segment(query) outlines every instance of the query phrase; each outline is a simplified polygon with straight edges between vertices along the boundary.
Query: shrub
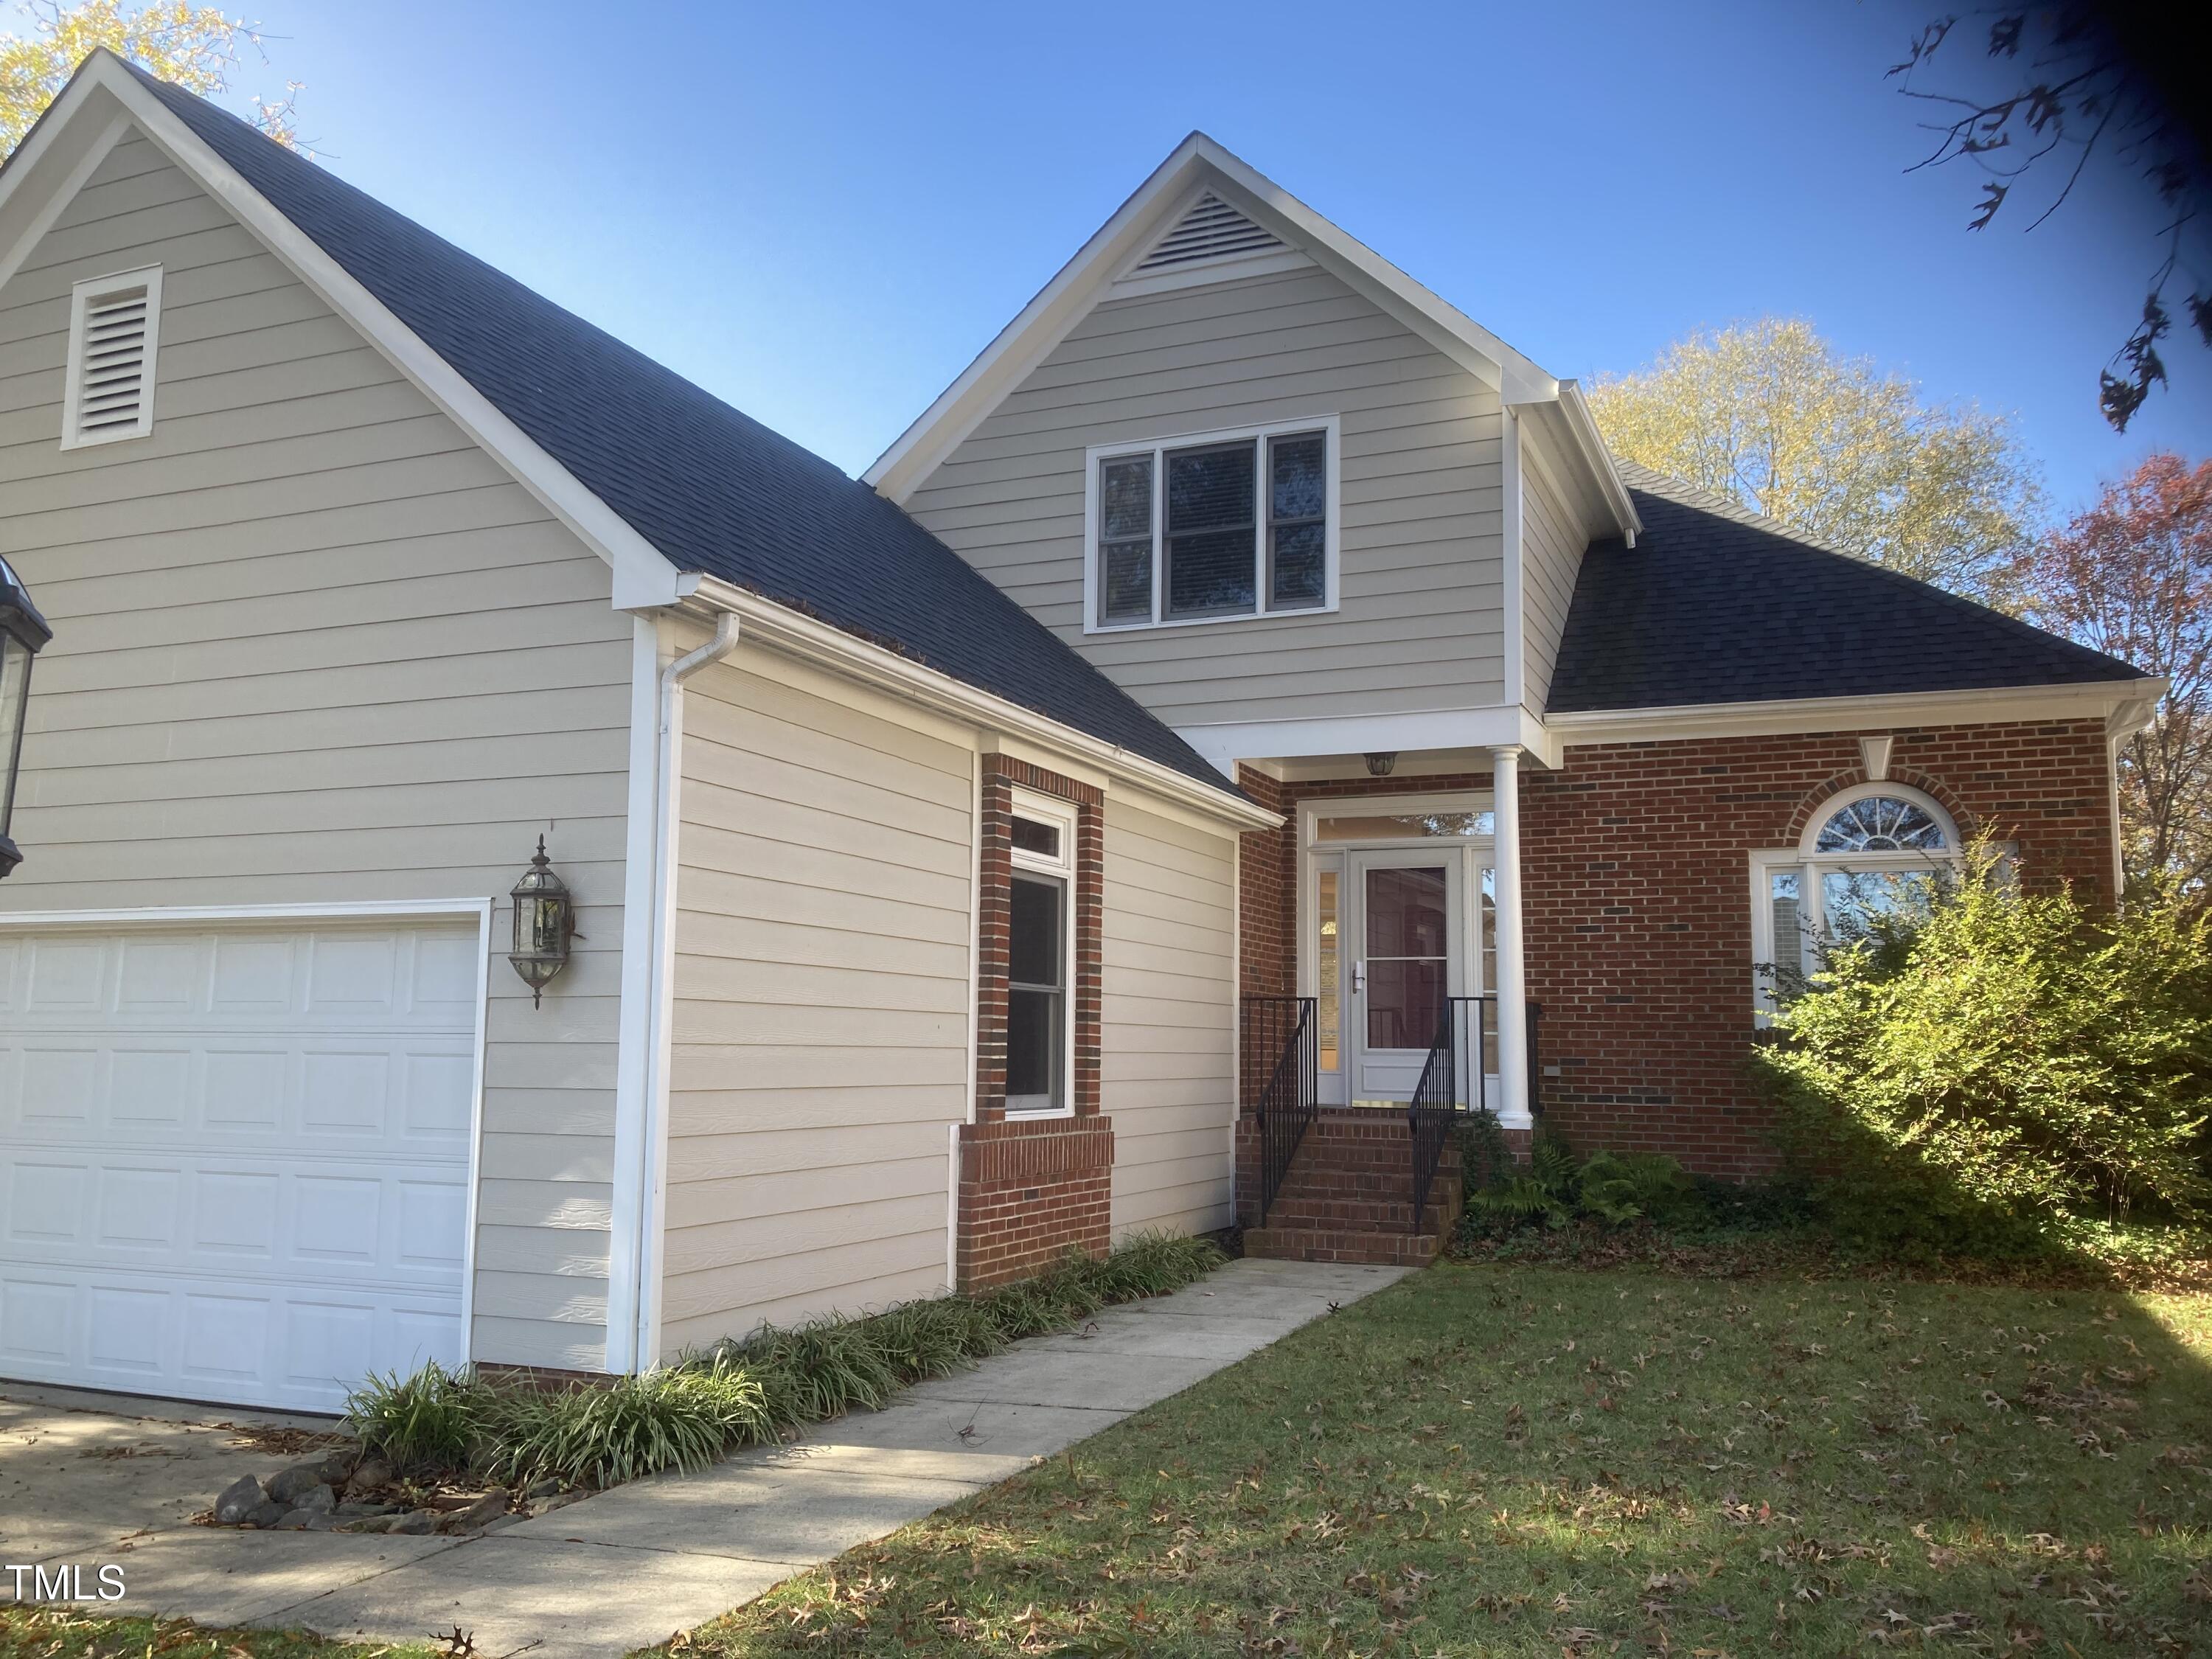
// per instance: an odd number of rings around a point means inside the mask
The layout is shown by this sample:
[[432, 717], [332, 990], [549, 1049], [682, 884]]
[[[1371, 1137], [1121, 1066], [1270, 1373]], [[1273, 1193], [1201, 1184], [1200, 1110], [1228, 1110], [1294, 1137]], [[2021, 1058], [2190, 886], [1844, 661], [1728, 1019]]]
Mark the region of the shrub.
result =
[[1754, 1054], [1753, 1069], [1775, 1106], [1782, 1143], [1838, 1231], [1867, 1242], [2003, 1255], [2046, 1248], [2079, 1223], [2204, 1217], [2212, 1205], [2205, 1123], [2212, 1087], [2212, 943], [2205, 918], [2156, 896], [2114, 916], [2091, 914], [2068, 891], [2026, 895], [1994, 882], [1969, 880], [1938, 896], [1920, 915], [1832, 951], [1822, 971], [1778, 1019], [1780, 1040]]
[[1696, 1189], [1678, 1161], [1662, 1154], [1601, 1151], [1579, 1162], [1565, 1138], [1547, 1130], [1534, 1137], [1527, 1170], [1510, 1172], [1501, 1168], [1486, 1185], [1468, 1194], [1468, 1211], [1496, 1224], [1512, 1225], [1540, 1222], [1556, 1229], [1580, 1218], [1617, 1227], [1638, 1220], [1662, 1222], [1675, 1219], [1699, 1207]]

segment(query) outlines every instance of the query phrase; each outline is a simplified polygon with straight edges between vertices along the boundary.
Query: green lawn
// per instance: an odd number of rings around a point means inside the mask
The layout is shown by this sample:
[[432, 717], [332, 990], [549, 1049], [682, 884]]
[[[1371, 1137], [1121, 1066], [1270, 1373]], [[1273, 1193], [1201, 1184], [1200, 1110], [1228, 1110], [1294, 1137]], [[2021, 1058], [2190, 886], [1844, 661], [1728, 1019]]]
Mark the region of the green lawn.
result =
[[447, 1648], [406, 1644], [357, 1645], [328, 1641], [304, 1632], [210, 1630], [183, 1620], [104, 1617], [68, 1610], [0, 1605], [0, 1654], [6, 1659], [430, 1659], [447, 1653]]
[[1929, 1646], [1984, 1654], [2212, 1654], [2212, 1297], [1831, 1280], [1711, 1281], [1635, 1272], [1444, 1265], [1342, 1311], [1019, 1479], [791, 1583], [673, 1644], [694, 1654], [1532, 1655], [1853, 1653]]

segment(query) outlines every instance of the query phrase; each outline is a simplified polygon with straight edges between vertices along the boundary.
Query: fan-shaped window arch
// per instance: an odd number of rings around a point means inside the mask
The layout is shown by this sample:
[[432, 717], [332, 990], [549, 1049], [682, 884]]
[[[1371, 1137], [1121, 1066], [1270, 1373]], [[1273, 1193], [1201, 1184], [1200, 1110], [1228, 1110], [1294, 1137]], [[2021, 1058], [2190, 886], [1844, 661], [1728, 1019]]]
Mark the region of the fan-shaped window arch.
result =
[[1864, 936], [1886, 917], [1923, 907], [1961, 867], [1961, 843], [1957, 826], [1941, 804], [1922, 791], [1887, 781], [1854, 786], [1824, 801], [1810, 816], [1798, 847], [1791, 852], [1758, 855], [1753, 861], [1758, 886], [1754, 933], [1762, 975], [1762, 1005], [1786, 1000], [1819, 966], [1823, 953], [1838, 944]]

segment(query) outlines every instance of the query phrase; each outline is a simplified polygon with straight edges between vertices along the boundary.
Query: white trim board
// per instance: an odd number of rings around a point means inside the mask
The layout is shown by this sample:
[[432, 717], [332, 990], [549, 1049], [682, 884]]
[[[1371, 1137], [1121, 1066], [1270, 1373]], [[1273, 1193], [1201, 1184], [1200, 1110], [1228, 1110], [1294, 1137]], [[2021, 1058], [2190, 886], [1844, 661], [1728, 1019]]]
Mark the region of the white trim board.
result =
[[1404, 757], [1428, 750], [1488, 750], [1502, 744], [1521, 745], [1548, 768], [1559, 765], [1559, 740], [1536, 717], [1514, 702], [1364, 716], [1326, 716], [1272, 721], [1227, 722], [1178, 727], [1177, 733], [1200, 754], [1232, 779], [1237, 762], [1286, 760], [1305, 756], [1356, 756], [1373, 752], [1396, 752]]
[[27, 930], [198, 927], [222, 922], [277, 925], [321, 921], [336, 922], [474, 916], [477, 925], [477, 956], [465, 1243], [459, 1309], [462, 1364], [473, 1361], [474, 1291], [477, 1268], [478, 1202], [481, 1185], [492, 920], [497, 900], [486, 897], [241, 905], [150, 907], [0, 913], [0, 927]]
[[711, 576], [703, 580], [691, 607], [697, 616], [726, 609], [742, 618], [746, 641], [828, 669], [843, 678], [895, 693], [908, 702], [980, 728], [1024, 740], [1049, 755], [1065, 756], [1196, 813], [1239, 830], [1277, 827], [1280, 817], [1229, 789], [1216, 787], [968, 684], [948, 675]]
[[1570, 747], [1586, 744], [1881, 728], [1980, 724], [2068, 718], [2109, 718], [2137, 700], [2162, 693], [2163, 680], [2114, 680], [2070, 684], [1626, 709], [1553, 713], [1543, 720], [1553, 742]]

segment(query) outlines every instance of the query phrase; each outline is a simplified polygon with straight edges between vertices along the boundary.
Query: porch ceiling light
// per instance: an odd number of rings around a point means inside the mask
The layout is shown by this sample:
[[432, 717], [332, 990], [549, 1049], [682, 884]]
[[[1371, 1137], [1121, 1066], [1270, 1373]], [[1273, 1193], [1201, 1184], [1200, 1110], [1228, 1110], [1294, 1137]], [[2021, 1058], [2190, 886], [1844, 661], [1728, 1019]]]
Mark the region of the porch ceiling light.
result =
[[532, 989], [534, 1006], [542, 1005], [542, 990], [565, 966], [570, 953], [570, 938], [574, 935], [573, 896], [565, 883], [551, 869], [542, 834], [531, 866], [511, 891], [514, 902], [514, 940], [509, 959], [518, 974]]
[[27, 589], [4, 559], [0, 559], [0, 760], [4, 760], [4, 774], [0, 774], [0, 878], [5, 878], [21, 860], [21, 854], [11, 837], [11, 821], [27, 714], [31, 660], [52, 637], [52, 629], [33, 603]]
[[1397, 751], [1368, 752], [1364, 757], [1365, 768], [1370, 775], [1376, 777], [1389, 776], [1393, 771], [1398, 758]]

